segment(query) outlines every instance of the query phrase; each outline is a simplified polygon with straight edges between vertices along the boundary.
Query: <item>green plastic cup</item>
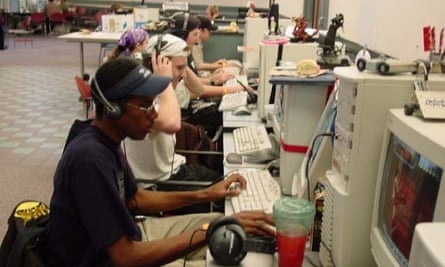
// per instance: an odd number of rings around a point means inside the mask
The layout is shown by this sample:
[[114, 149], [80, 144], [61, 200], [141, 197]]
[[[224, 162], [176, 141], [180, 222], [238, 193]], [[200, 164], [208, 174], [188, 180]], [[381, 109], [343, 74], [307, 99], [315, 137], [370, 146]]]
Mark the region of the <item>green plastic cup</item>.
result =
[[314, 204], [306, 200], [299, 198], [284, 197], [274, 202], [273, 209], [273, 215], [277, 232], [278, 251], [279, 267], [298, 267], [302, 266], [308, 233], [313, 222], [315, 214], [315, 208]]

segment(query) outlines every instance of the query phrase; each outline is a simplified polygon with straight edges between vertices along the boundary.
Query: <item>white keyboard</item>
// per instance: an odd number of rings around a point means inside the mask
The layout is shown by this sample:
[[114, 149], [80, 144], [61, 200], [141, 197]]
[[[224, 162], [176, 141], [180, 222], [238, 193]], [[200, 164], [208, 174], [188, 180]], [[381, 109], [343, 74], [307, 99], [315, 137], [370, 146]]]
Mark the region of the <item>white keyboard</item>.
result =
[[268, 149], [272, 148], [272, 144], [269, 136], [264, 125], [260, 124], [255, 126], [241, 127], [233, 130], [233, 136], [235, 152], [237, 154], [244, 155], [248, 155], [260, 150]]
[[219, 106], [219, 111], [227, 111], [235, 109], [238, 107], [242, 106], [246, 106], [247, 104], [248, 93], [245, 91], [239, 91], [241, 92], [229, 93], [231, 94], [226, 94], [223, 96]]
[[247, 189], [242, 191], [240, 195], [230, 198], [230, 202], [234, 213], [241, 211], [252, 210], [263, 210], [267, 213], [272, 213], [274, 201], [281, 197], [281, 193], [279, 184], [270, 174], [268, 170], [262, 169], [250, 169], [248, 170], [243, 170], [238, 172], [246, 178], [247, 182]]
[[229, 87], [234, 86], [239, 86], [240, 84], [240, 83], [245, 86], [249, 86], [248, 85], [247, 75], [236, 75], [235, 77], [226, 81], [225, 81], [224, 85]]

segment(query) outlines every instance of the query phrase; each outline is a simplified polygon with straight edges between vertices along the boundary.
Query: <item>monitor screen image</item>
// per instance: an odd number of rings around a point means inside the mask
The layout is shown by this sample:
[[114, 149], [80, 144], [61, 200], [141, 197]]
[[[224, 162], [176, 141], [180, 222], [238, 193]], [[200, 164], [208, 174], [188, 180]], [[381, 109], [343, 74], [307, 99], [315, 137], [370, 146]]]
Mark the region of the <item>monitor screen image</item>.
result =
[[389, 119], [382, 152], [374, 206], [373, 220], [371, 232], [371, 245], [374, 258], [379, 266], [408, 266], [415, 226], [419, 223], [424, 222], [444, 221], [443, 201], [445, 197], [443, 182], [445, 164], [443, 158], [445, 151], [445, 138], [441, 137], [439, 131], [445, 131], [445, 123], [424, 121], [420, 118], [407, 116], [399, 109], [397, 114], [391, 111]]
[[431, 222], [433, 218], [434, 210], [436, 204], [439, 187], [443, 171], [440, 167], [414, 151], [406, 144], [392, 134], [389, 143], [383, 177], [384, 180], [381, 195], [382, 199], [381, 203], [379, 219], [379, 226], [384, 233], [385, 242], [391, 247], [401, 261], [402, 265], [406, 265], [405, 260], [409, 258], [410, 248], [415, 226], [418, 222]]

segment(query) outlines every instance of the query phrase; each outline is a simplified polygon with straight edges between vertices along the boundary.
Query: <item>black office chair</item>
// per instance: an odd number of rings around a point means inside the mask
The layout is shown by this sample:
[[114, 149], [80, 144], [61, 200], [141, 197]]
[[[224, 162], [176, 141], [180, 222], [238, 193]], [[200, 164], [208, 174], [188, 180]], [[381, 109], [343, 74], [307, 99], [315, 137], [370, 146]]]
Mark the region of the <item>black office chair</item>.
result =
[[224, 158], [222, 150], [222, 127], [219, 128], [213, 137], [208, 137], [206, 129], [200, 126], [181, 121], [181, 130], [176, 133], [176, 139], [175, 152], [186, 157], [187, 164], [199, 164], [220, 172], [223, 173], [223, 167], [222, 163]]

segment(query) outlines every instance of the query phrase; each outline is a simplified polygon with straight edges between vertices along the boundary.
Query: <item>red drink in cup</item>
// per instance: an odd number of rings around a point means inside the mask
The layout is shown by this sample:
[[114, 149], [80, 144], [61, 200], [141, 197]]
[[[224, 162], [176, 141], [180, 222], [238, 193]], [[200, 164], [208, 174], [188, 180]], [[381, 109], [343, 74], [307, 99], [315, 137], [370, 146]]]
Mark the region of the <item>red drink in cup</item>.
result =
[[286, 197], [275, 201], [273, 209], [273, 215], [277, 231], [278, 255], [279, 267], [302, 267], [303, 262], [307, 238], [308, 233], [314, 219], [315, 211], [315, 206], [310, 202], [303, 199]]
[[302, 266], [307, 239], [307, 235], [306, 231], [299, 230], [295, 229], [288, 229], [286, 230], [282, 230], [277, 232], [278, 249], [279, 253], [278, 257], [279, 261], [279, 267], [300, 267]]

